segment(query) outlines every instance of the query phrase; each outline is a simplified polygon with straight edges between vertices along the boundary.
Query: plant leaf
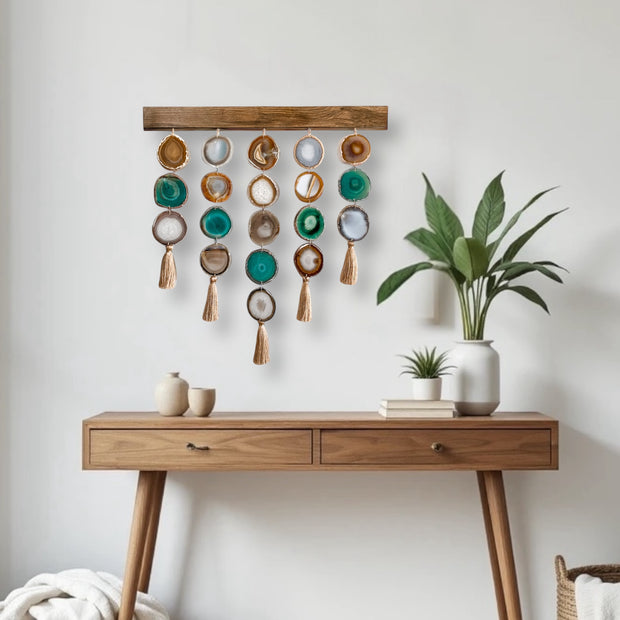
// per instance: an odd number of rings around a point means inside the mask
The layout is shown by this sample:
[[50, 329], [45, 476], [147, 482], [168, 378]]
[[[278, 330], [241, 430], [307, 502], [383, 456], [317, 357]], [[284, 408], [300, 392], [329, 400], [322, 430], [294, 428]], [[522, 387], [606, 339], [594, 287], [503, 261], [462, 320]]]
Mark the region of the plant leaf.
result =
[[474, 280], [484, 275], [487, 271], [489, 264], [486, 248], [478, 239], [462, 237], [459, 237], [454, 244], [453, 253], [455, 266], [466, 278], [470, 284]]
[[515, 240], [510, 245], [502, 257], [502, 261], [512, 261], [519, 251], [539, 229], [560, 213], [561, 213], [567, 210], [562, 208], [562, 210], [549, 214], [540, 221], [534, 226], [521, 235]]
[[501, 290], [512, 291], [522, 296], [533, 303], [539, 306], [549, 314], [549, 310], [546, 304], [539, 294], [535, 291], [529, 287], [523, 286], [514, 286], [510, 287], [507, 287]]
[[515, 213], [508, 222], [498, 238], [495, 241], [488, 245], [487, 249], [489, 258], [490, 261], [495, 254], [501, 242], [506, 235], [514, 226], [525, 211], [545, 194], [557, 188], [559, 186], [555, 186], [542, 191], [537, 194], [528, 201], [525, 206]]
[[436, 195], [427, 177], [423, 174], [426, 185], [425, 206], [426, 215], [429, 226], [442, 240], [451, 249], [455, 240], [464, 235], [463, 227], [458, 217], [441, 196]]
[[452, 251], [450, 246], [446, 245], [438, 235], [427, 229], [423, 228], [419, 228], [406, 235], [404, 238], [427, 255], [429, 259], [441, 261], [452, 264]]
[[418, 271], [429, 269], [433, 267], [432, 263], [428, 262], [420, 262], [399, 270], [391, 274], [380, 286], [377, 293], [377, 305], [383, 302], [390, 296], [403, 284]]
[[493, 179], [486, 188], [475, 214], [472, 229], [472, 236], [486, 245], [488, 236], [499, 227], [503, 219], [505, 211], [505, 204], [504, 191], [501, 182], [503, 171]]
[[512, 266], [506, 268], [502, 277], [504, 280], [509, 281], [528, 273], [538, 272], [559, 283], [563, 282], [561, 278], [554, 272], [545, 266], [538, 263], [530, 263], [525, 262], [521, 263], [512, 263]]

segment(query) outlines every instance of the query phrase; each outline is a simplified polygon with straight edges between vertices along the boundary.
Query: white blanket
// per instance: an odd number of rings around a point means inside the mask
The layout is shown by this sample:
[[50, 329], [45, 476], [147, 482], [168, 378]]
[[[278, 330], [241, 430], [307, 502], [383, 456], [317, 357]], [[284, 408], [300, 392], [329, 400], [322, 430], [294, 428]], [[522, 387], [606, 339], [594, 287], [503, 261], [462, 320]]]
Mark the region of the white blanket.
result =
[[[122, 583], [116, 576], [103, 572], [96, 572], [86, 569], [72, 569], [55, 574], [41, 574], [31, 579], [22, 587], [11, 592], [4, 601], [0, 602], [0, 620], [115, 620], [119, 611]], [[134, 620], [169, 620], [169, 616], [163, 607], [151, 596], [138, 592], [134, 616]]]
[[578, 620], [620, 620], [620, 583], [605, 583], [599, 578], [584, 574], [580, 574], [575, 581], [575, 594]]

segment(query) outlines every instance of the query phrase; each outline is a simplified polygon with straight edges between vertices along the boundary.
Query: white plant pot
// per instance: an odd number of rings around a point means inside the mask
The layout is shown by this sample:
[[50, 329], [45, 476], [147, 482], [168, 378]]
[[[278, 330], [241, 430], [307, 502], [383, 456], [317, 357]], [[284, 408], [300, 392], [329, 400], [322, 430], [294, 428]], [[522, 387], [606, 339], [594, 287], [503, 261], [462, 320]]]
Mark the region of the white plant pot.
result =
[[155, 389], [155, 399], [157, 411], [164, 416], [181, 416], [186, 412], [189, 406], [188, 399], [188, 383], [180, 377], [178, 372], [169, 372], [165, 376], [157, 385]]
[[496, 350], [491, 347], [492, 340], [467, 340], [459, 341], [451, 353], [451, 363], [457, 367], [453, 373], [455, 394], [454, 393], [455, 409], [462, 415], [489, 415], [496, 410], [500, 402], [500, 358]]
[[413, 378], [412, 383], [413, 399], [418, 400], [440, 400], [441, 398], [442, 379], [440, 378]]

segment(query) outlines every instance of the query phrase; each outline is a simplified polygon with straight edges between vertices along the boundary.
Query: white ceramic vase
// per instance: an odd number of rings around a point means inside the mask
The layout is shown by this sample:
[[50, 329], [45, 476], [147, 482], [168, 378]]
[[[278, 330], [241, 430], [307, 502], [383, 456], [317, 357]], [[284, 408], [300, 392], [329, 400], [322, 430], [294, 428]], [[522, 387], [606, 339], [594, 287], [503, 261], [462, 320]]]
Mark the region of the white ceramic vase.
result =
[[156, 408], [159, 413], [164, 416], [181, 416], [186, 412], [189, 406], [188, 401], [188, 395], [189, 383], [179, 376], [179, 372], [168, 372], [162, 380], [157, 385], [155, 389], [155, 396]]
[[491, 347], [492, 340], [459, 340], [451, 353], [451, 363], [456, 366], [454, 373], [454, 398], [456, 411], [462, 415], [490, 415], [496, 410], [500, 402], [500, 363], [499, 354]]
[[441, 377], [436, 378], [412, 378], [412, 384], [413, 400], [440, 400], [441, 396], [442, 381]]

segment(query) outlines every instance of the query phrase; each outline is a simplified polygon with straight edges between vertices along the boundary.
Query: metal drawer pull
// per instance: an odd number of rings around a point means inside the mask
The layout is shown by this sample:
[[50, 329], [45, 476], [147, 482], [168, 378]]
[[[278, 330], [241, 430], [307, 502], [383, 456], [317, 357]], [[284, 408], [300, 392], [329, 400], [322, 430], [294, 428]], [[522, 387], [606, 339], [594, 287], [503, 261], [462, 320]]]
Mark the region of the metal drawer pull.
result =
[[205, 451], [211, 449], [207, 446], [197, 446], [191, 442], [187, 443], [186, 448], [190, 450], [196, 450]]
[[442, 452], [444, 448], [443, 444], [438, 442], [434, 442], [431, 446], [431, 448], [434, 452], [438, 453]]

